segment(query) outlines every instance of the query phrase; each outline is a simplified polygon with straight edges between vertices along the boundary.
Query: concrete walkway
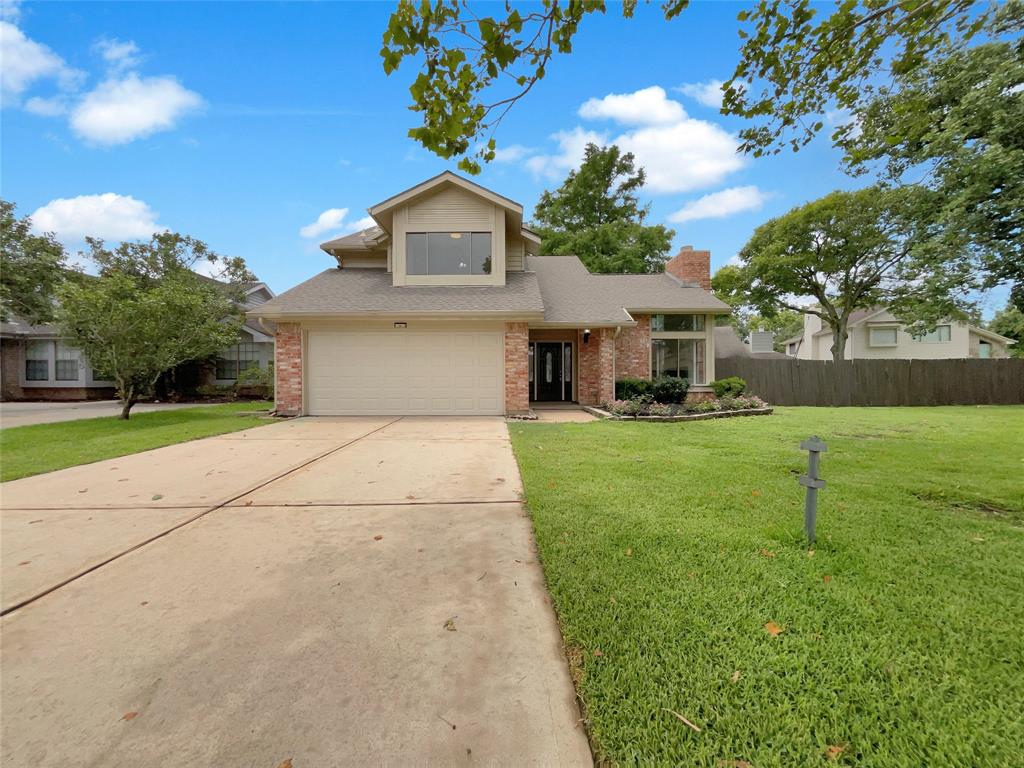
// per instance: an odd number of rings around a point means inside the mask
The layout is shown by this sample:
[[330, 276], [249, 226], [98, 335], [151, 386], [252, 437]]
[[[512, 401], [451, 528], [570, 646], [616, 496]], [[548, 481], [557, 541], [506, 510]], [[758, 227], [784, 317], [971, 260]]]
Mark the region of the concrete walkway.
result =
[[[33, 424], [50, 423], [119, 415], [121, 410], [120, 402], [112, 400], [96, 401], [50, 402], [26, 402], [8, 401], [0, 402], [0, 428], [5, 428]], [[207, 407], [212, 404], [202, 403], [140, 403], [133, 407], [131, 414], [196, 407]]]
[[496, 418], [428, 419], [349, 418], [296, 420], [6, 483], [2, 493], [2, 665], [0, 762], [6, 766], [89, 765], [294, 765], [436, 764], [589, 765], [591, 760], [527, 518], [520, 503], [521, 485], [504, 422]]

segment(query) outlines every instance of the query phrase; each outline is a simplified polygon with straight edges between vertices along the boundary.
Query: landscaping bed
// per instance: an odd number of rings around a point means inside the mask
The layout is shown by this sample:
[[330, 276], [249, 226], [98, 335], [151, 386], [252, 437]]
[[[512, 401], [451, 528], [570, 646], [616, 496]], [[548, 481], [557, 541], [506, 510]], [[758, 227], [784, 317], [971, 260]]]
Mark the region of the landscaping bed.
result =
[[651, 381], [640, 379], [624, 379], [616, 382], [616, 399], [600, 408], [586, 408], [596, 416], [616, 420], [628, 420], [672, 422], [771, 414], [773, 410], [761, 398], [746, 392], [746, 382], [737, 377], [713, 381], [710, 385], [716, 397], [687, 403], [689, 384], [687, 380], [673, 377], [665, 377]]
[[[604, 420], [590, 424], [518, 423], [509, 425], [549, 591], [560, 623], [597, 763], [706, 766], [998, 766], [1019, 764], [1024, 745], [1019, 714], [1024, 694], [1024, 499], [1019, 478], [1024, 447], [1024, 406], [918, 408], [775, 408], [773, 419], [700, 421], [684, 429], [653, 429], [641, 423]], [[808, 467], [800, 442], [816, 433], [829, 445], [820, 468], [828, 486], [819, 494], [818, 542], [809, 550], [802, 535], [804, 490], [796, 480]]]

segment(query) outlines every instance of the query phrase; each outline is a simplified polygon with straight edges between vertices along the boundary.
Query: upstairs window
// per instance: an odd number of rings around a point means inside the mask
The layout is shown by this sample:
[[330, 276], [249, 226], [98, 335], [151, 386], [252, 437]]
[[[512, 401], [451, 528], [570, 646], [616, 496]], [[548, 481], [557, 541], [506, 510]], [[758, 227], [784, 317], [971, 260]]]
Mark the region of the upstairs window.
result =
[[659, 314], [651, 316], [651, 332], [702, 332], [705, 328], [705, 316], [692, 314]]
[[428, 233], [407, 233], [406, 272], [411, 275], [491, 275], [491, 232], [432, 232]]

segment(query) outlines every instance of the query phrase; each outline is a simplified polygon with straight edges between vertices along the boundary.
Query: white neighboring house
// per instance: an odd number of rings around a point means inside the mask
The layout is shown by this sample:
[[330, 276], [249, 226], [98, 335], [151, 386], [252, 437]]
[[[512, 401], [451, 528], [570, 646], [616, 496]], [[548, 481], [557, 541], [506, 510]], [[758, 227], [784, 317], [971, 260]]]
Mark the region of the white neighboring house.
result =
[[[942, 323], [933, 331], [922, 336], [912, 336], [887, 308], [876, 308], [853, 312], [848, 325], [848, 336], [844, 359], [921, 359], [1002, 358], [1008, 356], [1008, 348], [1016, 341], [982, 328], [957, 321]], [[833, 332], [828, 324], [815, 315], [805, 314], [803, 333], [783, 342], [786, 355], [800, 359], [832, 361]]]

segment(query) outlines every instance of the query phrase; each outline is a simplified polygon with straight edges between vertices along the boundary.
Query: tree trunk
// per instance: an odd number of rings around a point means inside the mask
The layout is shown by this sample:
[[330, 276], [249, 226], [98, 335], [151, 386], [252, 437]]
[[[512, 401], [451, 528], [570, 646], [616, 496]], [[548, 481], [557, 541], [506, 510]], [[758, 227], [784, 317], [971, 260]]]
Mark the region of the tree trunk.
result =
[[129, 420], [129, 413], [136, 401], [132, 398], [122, 400], [122, 409], [119, 418], [125, 420]]
[[833, 362], [842, 362], [845, 358], [845, 350], [848, 339], [847, 318], [844, 317], [840, 322], [833, 326], [833, 343], [832, 348]]

